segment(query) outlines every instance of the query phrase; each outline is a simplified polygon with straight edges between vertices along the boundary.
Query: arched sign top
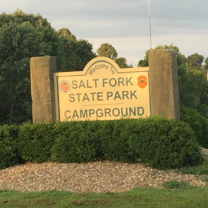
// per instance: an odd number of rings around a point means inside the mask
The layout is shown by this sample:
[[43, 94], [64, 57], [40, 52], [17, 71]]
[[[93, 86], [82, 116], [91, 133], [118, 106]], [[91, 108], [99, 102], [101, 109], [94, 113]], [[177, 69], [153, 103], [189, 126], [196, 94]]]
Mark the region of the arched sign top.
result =
[[55, 86], [56, 116], [58, 121], [71, 120], [84, 120], [88, 119], [93, 120], [97, 119], [100, 120], [112, 120], [124, 117], [136, 118], [148, 116], [151, 114], [150, 109], [149, 86], [149, 80], [148, 75], [149, 69], [148, 67], [128, 68], [120, 68], [115, 61], [105, 57], [98, 57], [91, 60], [85, 67], [83, 71], [54, 73]]
[[104, 68], [102, 69], [116, 70], [117, 74], [120, 70], [120, 67], [118, 66], [116, 62], [109, 58], [105, 57], [97, 57], [93, 59], [89, 62], [88, 63], [85, 67], [83, 71], [85, 71], [87, 73], [91, 74], [98, 70]]

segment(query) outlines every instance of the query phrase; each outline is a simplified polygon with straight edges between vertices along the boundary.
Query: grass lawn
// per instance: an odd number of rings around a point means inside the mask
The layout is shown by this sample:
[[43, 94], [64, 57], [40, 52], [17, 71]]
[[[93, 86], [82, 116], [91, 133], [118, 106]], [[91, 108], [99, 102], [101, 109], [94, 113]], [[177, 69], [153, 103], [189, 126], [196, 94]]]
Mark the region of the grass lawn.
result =
[[[169, 189], [139, 188], [135, 188], [129, 191], [121, 193], [76, 193], [53, 191], [35, 192], [31, 192], [25, 193], [13, 191], [8, 191], [4, 190], [0, 191], [0, 208], [49, 208], [57, 208], [80, 207], [94, 207], [99, 208], [103, 207], [122, 208], [177, 208], [208, 208], [208, 188], [198, 188], [187, 186], [179, 183], [178, 189], [174, 190]], [[175, 182], [172, 183], [176, 186]]]

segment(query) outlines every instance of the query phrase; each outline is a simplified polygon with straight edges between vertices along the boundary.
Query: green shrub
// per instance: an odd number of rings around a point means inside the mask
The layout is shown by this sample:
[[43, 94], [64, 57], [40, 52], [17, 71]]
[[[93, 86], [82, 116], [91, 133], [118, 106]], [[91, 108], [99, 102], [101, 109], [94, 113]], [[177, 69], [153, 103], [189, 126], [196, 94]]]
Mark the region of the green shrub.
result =
[[159, 117], [150, 117], [145, 119], [139, 119], [136, 125], [134, 124], [132, 128], [132, 133], [129, 137], [130, 148], [137, 153], [144, 163], [145, 162], [155, 168], [161, 169], [178, 168], [185, 166], [200, 164], [202, 160], [200, 150], [193, 131], [188, 124], [179, 121], [173, 120], [164, 119]]
[[101, 126], [99, 122], [95, 121], [81, 121], [77, 122], [73, 121], [71, 122], [66, 122], [58, 123], [54, 125], [54, 130], [58, 136], [54, 145], [51, 151], [52, 155], [51, 157], [53, 161], [56, 161], [62, 163], [77, 163], [88, 162], [98, 160], [101, 156], [100, 149], [99, 145], [98, 130]]
[[197, 139], [197, 140], [202, 147], [207, 148], [208, 148], [208, 120], [203, 116], [198, 113], [197, 110], [191, 109], [193, 108], [189, 108], [182, 106], [180, 107], [181, 115], [181, 121], [188, 123], [193, 130]]
[[15, 125], [7, 126], [9, 125], [2, 125], [4, 126], [0, 126], [0, 169], [1, 169], [15, 165], [19, 160], [17, 147], [18, 145], [18, 133], [19, 127]]
[[19, 137], [19, 144], [18, 148], [21, 156], [24, 160], [32, 162], [40, 163], [48, 161], [50, 161], [51, 154], [50, 151], [54, 144], [54, 141], [56, 136], [53, 131], [53, 123], [41, 123], [35, 124], [25, 123], [20, 126]]
[[130, 128], [132, 124], [136, 122], [136, 120], [130, 119], [120, 119], [122, 120], [118, 120], [106, 121], [102, 122], [102, 127], [99, 131], [100, 137], [99, 135], [102, 153], [104, 158], [109, 160], [126, 162], [130, 163], [135, 162], [136, 157], [136, 153], [131, 151], [129, 147], [129, 137], [132, 133]]
[[0, 154], [1, 158], [0, 165], [1, 168], [8, 167], [20, 161], [20, 155], [23, 160], [40, 163], [48, 161], [54, 161], [62, 163], [78, 163], [95, 161], [102, 158], [114, 161], [119, 161], [131, 163], [136, 161], [138, 156], [144, 162], [151, 166], [159, 169], [178, 168], [195, 165], [199, 164], [202, 160], [200, 150], [194, 133], [189, 124], [179, 121], [166, 119], [158, 117], [151, 117], [140, 119], [125, 119], [109, 121], [78, 121], [55, 123], [49, 123], [35, 124], [25, 123], [19, 127], [15, 126], [2, 126], [0, 129]]

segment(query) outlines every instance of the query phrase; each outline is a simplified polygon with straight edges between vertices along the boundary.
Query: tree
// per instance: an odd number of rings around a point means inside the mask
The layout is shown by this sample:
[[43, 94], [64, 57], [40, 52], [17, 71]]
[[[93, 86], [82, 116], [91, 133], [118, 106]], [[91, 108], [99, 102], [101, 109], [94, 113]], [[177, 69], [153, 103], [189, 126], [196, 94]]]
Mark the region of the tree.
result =
[[144, 59], [139, 61], [138, 64], [138, 66], [143, 67], [147, 67], [148, 65], [148, 54], [149, 50], [148, 49], [145, 53]]
[[193, 54], [187, 57], [187, 62], [188, 66], [192, 67], [190, 68], [195, 68], [199, 70], [202, 70], [202, 65], [204, 58], [204, 56], [197, 54], [199, 53], [194, 53], [196, 54]]
[[75, 66], [74, 71], [82, 71], [87, 63], [92, 59], [96, 57], [95, 53], [92, 52], [92, 48], [93, 48], [92, 44], [91, 44], [86, 40], [80, 40], [78, 41], [74, 41], [71, 43], [75, 54]]
[[35, 14], [25, 14], [22, 10], [16, 9], [13, 14], [2, 13], [0, 16], [0, 27], [2, 27], [6, 22], [7, 24], [11, 21], [12, 22], [16, 22], [17, 24], [21, 24], [25, 22], [31, 23], [30, 24], [34, 27], [47, 27], [51, 28], [51, 26], [49, 22], [48, 22], [46, 18], [44, 18], [39, 14], [33, 15]]
[[117, 58], [118, 54], [115, 48], [111, 45], [107, 43], [103, 43], [98, 49], [97, 52], [99, 56], [104, 56], [112, 59], [118, 64], [120, 68], [129, 68], [133, 67], [132, 65], [128, 65], [127, 62], [126, 58], [122, 57]]
[[25, 23], [19, 24], [10, 21], [8, 24], [4, 24], [0, 29], [0, 76], [2, 80], [0, 84], [0, 98], [1, 96], [0, 105], [0, 123], [20, 123], [31, 119], [31, 107], [30, 84], [30, 71], [29, 65], [30, 57], [37, 56], [52, 55], [56, 55], [56, 46], [52, 44], [55, 39], [55, 44], [59, 39], [57, 34], [53, 32], [51, 28], [46, 28], [46, 30], [39, 29], [35, 29], [31, 24]]
[[68, 39], [63, 37], [51, 27], [47, 20], [38, 15], [31, 14], [27, 15], [20, 10], [16, 10], [13, 14], [6, 14], [4, 13], [0, 15], [0, 99], [0, 124], [4, 124], [6, 123], [10, 124], [14, 123], [19, 124], [28, 120], [31, 120], [31, 105], [30, 82], [30, 58], [32, 57], [49, 55], [50, 56], [57, 56], [57, 61], [58, 71], [63, 71], [82, 70], [85, 64], [91, 60], [95, 55], [92, 51], [92, 44], [88, 43], [88, 41], [82, 40], [78, 41], [73, 39]]
[[100, 56], [104, 56], [110, 58], [114, 60], [117, 58], [118, 54], [114, 47], [110, 44], [106, 43], [103, 43], [97, 50], [98, 55]]
[[66, 38], [67, 39], [76, 41], [76, 37], [70, 32], [68, 28], [62, 28], [58, 30], [58, 34], [62, 37]]
[[119, 66], [121, 68], [127, 68], [134, 67], [132, 65], [128, 65], [127, 62], [127, 60], [123, 57], [118, 57], [120, 58], [116, 58], [115, 61]]
[[[174, 44], [169, 45], [169, 47], [166, 43], [165, 45], [159, 45], [154, 48], [157, 49], [172, 49], [176, 51], [177, 55], [177, 61], [178, 65], [182, 64], [186, 62], [186, 59], [185, 55], [181, 54], [178, 47], [173, 45]], [[148, 62], [148, 54], [149, 50], [145, 52], [145, 55], [143, 60], [141, 60], [138, 62], [138, 66], [145, 67], [149, 65]]]
[[144, 60], [140, 60], [138, 63], [138, 66], [143, 67], [147, 67], [148, 65], [148, 59], [143, 58], [145, 59]]

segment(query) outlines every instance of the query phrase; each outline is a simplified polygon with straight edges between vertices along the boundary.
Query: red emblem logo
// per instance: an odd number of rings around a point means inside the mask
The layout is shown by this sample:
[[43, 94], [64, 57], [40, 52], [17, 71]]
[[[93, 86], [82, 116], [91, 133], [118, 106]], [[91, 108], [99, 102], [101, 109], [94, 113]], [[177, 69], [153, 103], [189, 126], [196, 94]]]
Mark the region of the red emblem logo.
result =
[[70, 83], [66, 80], [62, 80], [64, 81], [60, 82], [59, 87], [60, 91], [64, 92], [68, 92], [70, 89]]
[[145, 76], [140, 76], [137, 78], [138, 82], [138, 86], [143, 89], [144, 88], [147, 86], [147, 77]]

